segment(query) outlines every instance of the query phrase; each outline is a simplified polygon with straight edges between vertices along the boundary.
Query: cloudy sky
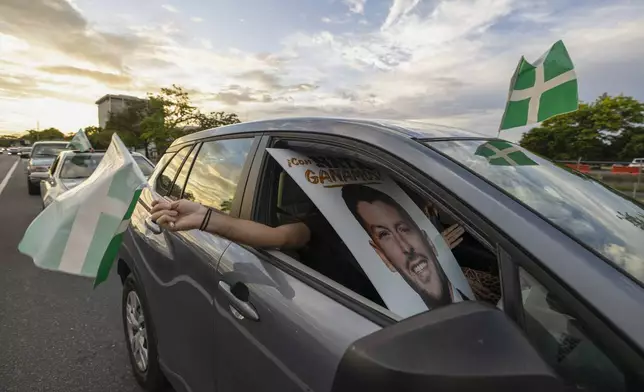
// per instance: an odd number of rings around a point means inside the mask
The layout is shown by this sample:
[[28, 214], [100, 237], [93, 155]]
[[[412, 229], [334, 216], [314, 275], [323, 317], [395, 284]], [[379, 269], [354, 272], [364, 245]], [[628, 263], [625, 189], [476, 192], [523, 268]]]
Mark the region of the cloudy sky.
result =
[[[555, 41], [563, 38], [577, 67], [582, 100], [591, 100], [603, 92], [622, 93], [644, 100], [644, 0], [272, 0], [0, 0], [0, 132], [52, 126], [67, 132], [98, 123], [95, 100], [107, 93], [121, 93], [141, 96], [173, 83], [185, 86], [202, 109], [235, 111], [245, 120], [296, 115], [322, 115], [423, 120], [495, 134], [507, 95], [508, 81], [521, 54], [534, 61]], [[519, 136], [521, 129], [506, 134], [513, 139]]]

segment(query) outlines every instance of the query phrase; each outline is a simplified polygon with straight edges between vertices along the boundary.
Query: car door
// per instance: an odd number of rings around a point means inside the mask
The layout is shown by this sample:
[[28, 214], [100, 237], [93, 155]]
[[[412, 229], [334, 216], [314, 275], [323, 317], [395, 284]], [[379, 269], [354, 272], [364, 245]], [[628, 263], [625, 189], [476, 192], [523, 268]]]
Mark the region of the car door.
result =
[[[297, 261], [284, 252], [259, 250], [232, 243], [221, 258], [217, 269], [218, 289], [215, 294], [217, 365], [217, 385], [219, 391], [330, 391], [337, 366], [345, 350], [353, 341], [393, 322], [396, 316], [357, 293]], [[242, 208], [242, 217], [248, 219], [255, 218], [254, 206], [263, 205], [271, 196], [254, 189], [272, 187], [279, 179], [264, 171], [268, 157], [265, 150], [254, 160]]]
[[[180, 264], [192, 262], [185, 244], [176, 234], [163, 231], [149, 219], [152, 201], [166, 197], [172, 189], [177, 178], [184, 180], [199, 147], [190, 145], [168, 153], [161, 160], [158, 171], [150, 180], [148, 187], [144, 188], [131, 219], [132, 242], [125, 245], [138, 257], [135, 261], [138, 278], [144, 289], [157, 337], [157, 345], [160, 361], [169, 379], [183, 380], [192, 375], [194, 382], [209, 384], [208, 380], [203, 380], [190, 374], [186, 376], [184, 367], [186, 351], [194, 347], [189, 340], [193, 335], [189, 329], [203, 325], [192, 320], [208, 310], [208, 306], [199, 312], [198, 307], [204, 305], [199, 301], [195, 301], [186, 308], [185, 301], [193, 297], [193, 290], [198, 290], [200, 285], [181, 274]], [[211, 361], [207, 355], [199, 358], [207, 366]], [[180, 390], [187, 386], [182, 382], [174, 382]], [[200, 342], [205, 346], [208, 342]]]
[[241, 196], [237, 197], [237, 190], [243, 192], [251, 159], [259, 141], [252, 136], [222, 140], [208, 140], [195, 146], [182, 147], [163, 157], [157, 170], [150, 179], [150, 186], [143, 191], [139, 203], [132, 217], [133, 246], [137, 249], [139, 268], [157, 334], [159, 357], [167, 377], [177, 391], [214, 391], [215, 357], [214, 337], [216, 332], [214, 320], [213, 299], [216, 284], [214, 280], [216, 264], [229, 243], [226, 239], [196, 230], [172, 233], [161, 230], [148, 219], [152, 201], [163, 197], [172, 200], [183, 198], [203, 204], [234, 215], [238, 214]]

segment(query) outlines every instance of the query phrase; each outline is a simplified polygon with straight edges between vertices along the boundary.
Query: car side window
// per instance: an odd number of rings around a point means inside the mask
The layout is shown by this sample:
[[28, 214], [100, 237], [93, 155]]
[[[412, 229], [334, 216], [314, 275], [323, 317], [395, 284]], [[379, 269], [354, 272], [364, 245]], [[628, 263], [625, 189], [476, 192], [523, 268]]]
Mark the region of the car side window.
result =
[[194, 159], [197, 153], [198, 148], [193, 148], [188, 157], [184, 162], [179, 173], [176, 178], [172, 187], [168, 195], [171, 200], [178, 200], [181, 196], [190, 170]]
[[55, 173], [57, 167], [60, 160], [60, 156], [57, 156], [51, 166], [49, 171], [51, 176], [52, 175]]
[[174, 178], [182, 163], [184, 159], [190, 150], [190, 146], [185, 147], [175, 154], [163, 171], [158, 177], [156, 181], [156, 192], [163, 196], [167, 195], [173, 183]]
[[577, 390], [593, 392], [610, 392], [628, 391], [625, 374], [612, 361], [583, 331], [583, 322], [570, 315], [565, 309], [558, 298], [551, 293], [532, 276], [523, 269], [519, 267], [521, 294], [524, 311], [526, 332], [535, 347], [546, 361], [560, 376], [571, 390]]
[[253, 138], [246, 138], [242, 139], [232, 139], [208, 141], [203, 143], [195, 160], [183, 193], [183, 198], [217, 209], [225, 213], [229, 213], [232, 206], [233, 199], [240, 179], [242, 170], [252, 146]]

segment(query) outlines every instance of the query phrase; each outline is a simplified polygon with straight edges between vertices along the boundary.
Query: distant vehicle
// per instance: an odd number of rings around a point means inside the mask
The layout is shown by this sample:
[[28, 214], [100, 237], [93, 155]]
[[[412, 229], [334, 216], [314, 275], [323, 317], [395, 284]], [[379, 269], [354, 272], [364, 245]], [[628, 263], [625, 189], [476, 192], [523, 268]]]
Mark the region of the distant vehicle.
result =
[[0, 148], [0, 154], [3, 154], [5, 150], [5, 148], [1, 147]]
[[644, 158], [635, 158], [629, 165], [629, 167], [644, 167]]
[[27, 180], [28, 194], [33, 195], [38, 194], [40, 189], [40, 181], [48, 178], [49, 174], [48, 175], [49, 168], [59, 153], [67, 148], [69, 142], [63, 141], [45, 141], [41, 142], [36, 142], [32, 147], [31, 156], [27, 166], [28, 182]]
[[8, 155], [18, 155], [20, 150], [20, 148], [18, 147], [9, 147], [7, 150]]
[[[47, 179], [40, 182], [40, 191], [43, 201], [43, 208], [45, 208], [58, 197], [65, 192], [77, 186], [90, 176], [98, 166], [105, 153], [103, 152], [81, 152], [69, 150], [61, 152], [52, 164]], [[132, 153], [134, 159], [146, 177], [150, 176], [154, 169], [153, 163], [139, 153]]]
[[32, 147], [21, 147], [19, 153], [20, 157], [23, 158], [29, 158], [31, 154], [32, 150]]

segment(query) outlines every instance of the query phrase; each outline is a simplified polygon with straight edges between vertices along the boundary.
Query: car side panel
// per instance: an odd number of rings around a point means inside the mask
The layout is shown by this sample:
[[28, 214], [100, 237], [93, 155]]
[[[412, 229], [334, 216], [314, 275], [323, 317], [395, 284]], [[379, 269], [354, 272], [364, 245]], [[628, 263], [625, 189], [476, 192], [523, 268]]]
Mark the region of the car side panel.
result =
[[219, 261], [218, 278], [232, 286], [239, 281], [249, 288], [249, 301], [259, 314], [259, 321], [240, 320], [232, 315], [229, 299], [219, 289], [215, 295], [217, 339], [216, 345], [218, 358], [217, 385], [222, 392], [250, 391], [330, 391], [337, 366], [344, 352], [352, 342], [379, 329], [380, 327], [321, 293], [238, 244], [232, 243]]

